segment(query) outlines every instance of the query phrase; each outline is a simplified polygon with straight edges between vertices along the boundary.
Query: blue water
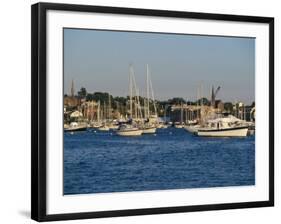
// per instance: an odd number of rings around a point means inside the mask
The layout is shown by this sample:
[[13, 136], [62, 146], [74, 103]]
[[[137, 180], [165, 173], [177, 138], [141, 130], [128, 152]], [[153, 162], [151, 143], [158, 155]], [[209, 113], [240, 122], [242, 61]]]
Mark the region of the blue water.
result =
[[207, 138], [195, 136], [187, 132], [183, 129], [169, 128], [167, 129], [158, 129], [156, 135], [144, 135], [136, 137], [124, 137], [118, 136], [113, 132], [100, 132], [93, 129], [82, 132], [68, 133], [64, 133], [64, 195], [77, 194], [111, 192], [119, 192], [176, 189], [232, 186], [255, 185], [255, 140], [254, 136], [243, 138]]

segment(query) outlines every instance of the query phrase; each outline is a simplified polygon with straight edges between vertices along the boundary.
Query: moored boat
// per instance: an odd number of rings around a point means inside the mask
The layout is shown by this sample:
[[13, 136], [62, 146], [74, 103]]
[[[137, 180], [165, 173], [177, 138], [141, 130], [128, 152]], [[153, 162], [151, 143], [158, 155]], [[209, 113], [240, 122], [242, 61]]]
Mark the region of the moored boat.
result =
[[123, 125], [121, 125], [117, 131], [116, 129], [116, 134], [120, 136], [140, 136], [143, 132], [142, 130], [138, 128], [131, 125], [125, 124]]
[[85, 131], [87, 128], [87, 124], [75, 122], [71, 122], [68, 126], [66, 125], [64, 125], [64, 131], [67, 132], [83, 131]]
[[104, 125], [100, 127], [97, 129], [100, 131], [108, 131], [111, 129], [106, 125]]
[[175, 123], [174, 126], [176, 128], [183, 128], [185, 126], [181, 123]]
[[214, 129], [216, 128], [206, 128], [198, 129], [197, 134], [198, 136], [211, 137], [246, 137], [248, 132], [248, 127], [244, 126], [238, 126], [238, 127], [220, 128]]
[[192, 133], [197, 133], [197, 132], [200, 127], [200, 125], [187, 125], [183, 127], [185, 128], [184, 129], [189, 132]]
[[152, 134], [156, 133], [156, 128], [153, 126], [145, 126], [141, 128], [143, 134]]
[[112, 130], [116, 130], [120, 127], [118, 126], [120, 125], [112, 123], [108, 125], [108, 128]]
[[199, 136], [210, 137], [246, 137], [248, 132], [248, 125], [244, 124], [241, 120], [236, 118], [233, 116], [228, 116], [230, 117], [219, 118], [212, 120], [207, 121], [207, 122], [204, 127], [199, 127], [196, 134]]

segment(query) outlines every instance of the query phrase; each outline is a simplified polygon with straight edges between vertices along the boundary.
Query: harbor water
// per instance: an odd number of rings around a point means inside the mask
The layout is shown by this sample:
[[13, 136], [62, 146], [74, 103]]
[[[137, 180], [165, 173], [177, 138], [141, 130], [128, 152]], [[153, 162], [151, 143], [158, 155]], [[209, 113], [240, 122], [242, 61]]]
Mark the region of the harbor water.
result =
[[157, 129], [156, 134], [150, 134], [133, 137], [125, 137], [116, 135], [114, 131], [101, 132], [94, 129], [89, 129], [86, 131], [69, 133], [64, 133], [64, 195], [92, 193], [121, 192], [178, 189], [236, 186], [255, 185], [255, 137], [251, 136], [243, 138], [210, 138], [194, 136], [183, 129], [170, 127], [166, 129]]

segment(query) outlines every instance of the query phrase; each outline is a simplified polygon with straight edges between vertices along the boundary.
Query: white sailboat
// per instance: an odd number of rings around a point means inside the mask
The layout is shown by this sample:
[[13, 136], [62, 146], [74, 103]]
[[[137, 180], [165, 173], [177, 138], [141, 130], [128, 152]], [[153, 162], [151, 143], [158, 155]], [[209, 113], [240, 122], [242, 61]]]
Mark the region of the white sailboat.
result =
[[105, 124], [101, 126], [97, 129], [100, 131], [108, 131], [111, 129], [106, 125]]
[[64, 131], [67, 132], [83, 131], [85, 131], [87, 129], [87, 125], [86, 123], [72, 122], [68, 125], [64, 125]]
[[133, 126], [134, 125], [125, 124], [123, 126], [122, 124], [116, 132], [117, 135], [122, 136], [140, 136], [143, 132], [142, 130], [137, 127]]
[[152, 124], [150, 124], [146, 123], [148, 124], [144, 124], [141, 128], [143, 132], [143, 134], [152, 134], [156, 133], [156, 127]]
[[[136, 85], [134, 74], [134, 71], [132, 65], [130, 65], [129, 72], [129, 83], [130, 103], [130, 122], [133, 123], [134, 123], [133, 116], [133, 86], [135, 91], [134, 104], [135, 120], [138, 120], [138, 113], [141, 113], [140, 108], [138, 95], [138, 91]], [[116, 134], [120, 136], [138, 136], [142, 134], [143, 132], [142, 130], [135, 125], [131, 124], [123, 124], [116, 130]]]

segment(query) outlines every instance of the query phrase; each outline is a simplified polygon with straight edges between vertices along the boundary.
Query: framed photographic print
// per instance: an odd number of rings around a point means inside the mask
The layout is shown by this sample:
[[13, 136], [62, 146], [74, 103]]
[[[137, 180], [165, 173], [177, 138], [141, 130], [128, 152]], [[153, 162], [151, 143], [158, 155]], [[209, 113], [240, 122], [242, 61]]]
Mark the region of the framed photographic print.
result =
[[32, 214], [32, 220], [43, 221], [168, 213], [274, 206], [274, 18], [143, 9], [45, 3], [39, 3], [32, 6]]

